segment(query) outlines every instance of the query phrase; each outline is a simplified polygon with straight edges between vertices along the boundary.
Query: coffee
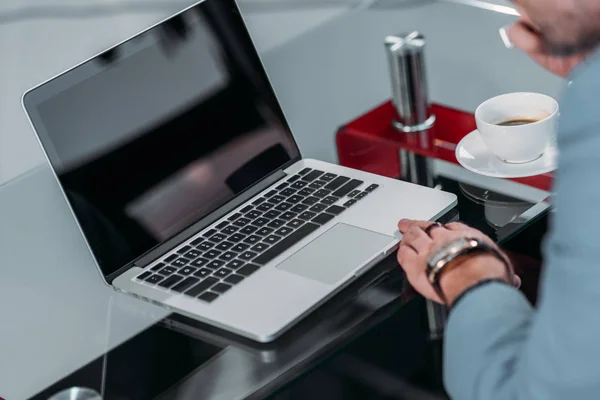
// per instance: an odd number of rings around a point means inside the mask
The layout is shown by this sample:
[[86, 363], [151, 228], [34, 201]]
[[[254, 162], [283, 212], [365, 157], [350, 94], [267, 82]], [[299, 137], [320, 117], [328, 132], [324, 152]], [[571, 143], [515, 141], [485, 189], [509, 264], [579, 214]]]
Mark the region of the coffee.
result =
[[499, 126], [518, 126], [530, 124], [535, 123], [540, 121], [542, 119], [528, 118], [514, 118], [507, 120], [496, 124]]

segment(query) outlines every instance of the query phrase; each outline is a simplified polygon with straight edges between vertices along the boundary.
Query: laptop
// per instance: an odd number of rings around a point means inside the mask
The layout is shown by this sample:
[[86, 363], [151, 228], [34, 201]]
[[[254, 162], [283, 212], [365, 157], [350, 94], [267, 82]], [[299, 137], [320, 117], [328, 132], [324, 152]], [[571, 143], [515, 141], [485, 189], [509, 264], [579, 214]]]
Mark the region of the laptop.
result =
[[435, 220], [456, 205], [455, 195], [311, 159], [302, 157], [237, 6], [234, 0], [204, 0], [24, 93], [23, 105], [104, 281], [116, 290], [257, 342], [271, 342], [310, 312], [351, 283], [396, 249], [401, 237], [395, 225], [400, 218]]

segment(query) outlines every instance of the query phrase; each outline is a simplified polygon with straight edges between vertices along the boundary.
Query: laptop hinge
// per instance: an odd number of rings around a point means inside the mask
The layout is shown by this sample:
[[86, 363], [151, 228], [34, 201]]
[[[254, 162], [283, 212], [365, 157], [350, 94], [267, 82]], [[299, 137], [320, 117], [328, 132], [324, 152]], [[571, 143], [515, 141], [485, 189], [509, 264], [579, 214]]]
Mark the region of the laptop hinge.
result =
[[137, 259], [121, 268], [107, 277], [108, 284], [112, 284], [113, 280], [128, 270], [133, 267], [138, 267], [143, 268], [182, 243], [195, 235], [221, 218], [286, 176], [286, 174], [282, 168], [266, 178], [238, 195], [233, 199], [172, 238], [154, 248]]

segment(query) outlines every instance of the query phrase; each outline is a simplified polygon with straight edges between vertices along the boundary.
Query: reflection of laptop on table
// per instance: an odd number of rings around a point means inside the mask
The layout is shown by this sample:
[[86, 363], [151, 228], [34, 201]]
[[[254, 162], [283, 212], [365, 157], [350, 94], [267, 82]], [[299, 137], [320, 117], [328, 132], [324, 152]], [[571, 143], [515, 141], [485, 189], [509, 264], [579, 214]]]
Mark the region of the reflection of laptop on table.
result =
[[302, 159], [234, 0], [206, 0], [27, 92], [22, 102], [106, 282], [117, 290], [150, 301], [187, 316], [258, 341], [269, 341], [365, 272], [396, 248], [400, 238], [395, 225], [399, 218], [436, 219], [455, 205], [456, 196], [323, 162]]

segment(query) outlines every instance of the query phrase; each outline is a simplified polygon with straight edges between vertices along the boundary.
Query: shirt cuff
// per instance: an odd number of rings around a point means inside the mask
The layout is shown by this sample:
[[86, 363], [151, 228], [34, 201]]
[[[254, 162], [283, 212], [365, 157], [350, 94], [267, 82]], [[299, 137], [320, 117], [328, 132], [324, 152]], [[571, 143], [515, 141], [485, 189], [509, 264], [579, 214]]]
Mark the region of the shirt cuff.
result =
[[512, 287], [509, 283], [502, 279], [498, 278], [494, 278], [492, 279], [485, 279], [470, 287], [462, 293], [457, 297], [452, 305], [449, 310], [449, 312], [456, 308], [457, 304], [458, 304], [469, 294], [477, 290], [478, 289], [486, 286], [493, 283], [500, 283]]

